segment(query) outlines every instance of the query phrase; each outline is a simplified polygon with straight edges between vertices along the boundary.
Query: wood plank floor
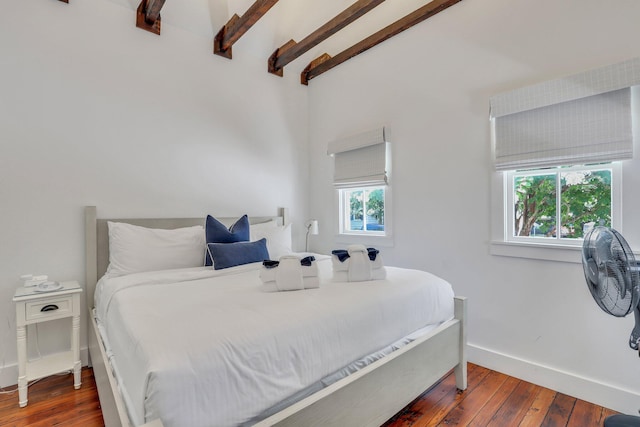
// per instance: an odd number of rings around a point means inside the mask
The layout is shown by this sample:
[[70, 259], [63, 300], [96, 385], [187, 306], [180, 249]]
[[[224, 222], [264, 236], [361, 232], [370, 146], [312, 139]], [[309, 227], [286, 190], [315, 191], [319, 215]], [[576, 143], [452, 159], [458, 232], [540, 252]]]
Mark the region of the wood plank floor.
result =
[[505, 426], [532, 427], [536, 426], [555, 427], [565, 426], [576, 427], [602, 426], [605, 418], [616, 412], [488, 369], [472, 364], [468, 364], [468, 389], [460, 393], [455, 386], [455, 378], [451, 373], [438, 384], [419, 397], [384, 425], [384, 427], [401, 427], [412, 426], [416, 427], [437, 426]]
[[[64, 426], [69, 427], [103, 427], [103, 423], [93, 371], [89, 368], [82, 368], [82, 386], [78, 391], [73, 388], [73, 374], [54, 375], [41, 380], [29, 387], [28, 396], [28, 406], [20, 408], [18, 402], [18, 393], [0, 394], [0, 427], [21, 427], [25, 426], [42, 427]], [[7, 389], [16, 389], [15, 385]]]
[[[392, 419], [385, 423], [383, 427], [470, 426], [509, 426], [530, 427], [539, 426], [558, 427], [563, 426], [578, 427], [601, 426], [605, 417], [616, 412], [571, 397], [473, 364], [469, 364], [468, 389], [463, 392], [456, 391], [454, 375], [448, 375], [438, 384], [420, 396]], [[82, 370], [82, 388], [74, 391], [72, 374], [48, 377], [29, 387], [29, 405], [19, 409], [17, 392], [12, 394], [0, 394], [0, 427], [22, 427], [26, 426], [47, 427], [59, 426], [72, 427], [103, 427], [95, 382], [90, 367]]]

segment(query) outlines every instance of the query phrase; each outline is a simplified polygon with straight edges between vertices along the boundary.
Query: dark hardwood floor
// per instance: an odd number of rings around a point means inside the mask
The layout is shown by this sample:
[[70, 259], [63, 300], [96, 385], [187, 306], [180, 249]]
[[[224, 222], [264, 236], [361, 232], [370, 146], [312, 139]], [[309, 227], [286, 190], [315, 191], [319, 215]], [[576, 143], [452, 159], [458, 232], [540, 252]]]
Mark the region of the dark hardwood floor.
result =
[[468, 388], [463, 392], [456, 391], [454, 375], [450, 374], [439, 383], [419, 397], [384, 425], [384, 427], [427, 426], [505, 426], [532, 427], [536, 426], [555, 427], [563, 426], [578, 427], [602, 426], [605, 418], [616, 412], [488, 369], [472, 364], [468, 364]]
[[[515, 426], [524, 427], [543, 426], [556, 427], [563, 426], [580, 427], [601, 426], [605, 417], [616, 412], [571, 397], [473, 364], [469, 364], [468, 387], [464, 392], [457, 392], [453, 375], [448, 375], [438, 384], [418, 398], [385, 424], [384, 427], [467, 426]], [[48, 377], [29, 387], [29, 405], [19, 409], [17, 392], [10, 394], [0, 394], [0, 426], [7, 427], [35, 426], [40, 427], [64, 426], [69, 427], [99, 427], [103, 426], [94, 378], [90, 367], [82, 370], [82, 388], [74, 391], [72, 374]]]
[[[60, 426], [69, 427], [102, 427], [103, 423], [93, 372], [91, 368], [82, 368], [82, 387], [78, 390], [73, 389], [73, 374], [55, 375], [42, 379], [29, 387], [28, 398], [28, 406], [20, 408], [18, 402], [18, 393], [0, 394], [0, 427], [21, 427], [25, 426], [46, 427]], [[17, 388], [13, 386], [2, 390]]]

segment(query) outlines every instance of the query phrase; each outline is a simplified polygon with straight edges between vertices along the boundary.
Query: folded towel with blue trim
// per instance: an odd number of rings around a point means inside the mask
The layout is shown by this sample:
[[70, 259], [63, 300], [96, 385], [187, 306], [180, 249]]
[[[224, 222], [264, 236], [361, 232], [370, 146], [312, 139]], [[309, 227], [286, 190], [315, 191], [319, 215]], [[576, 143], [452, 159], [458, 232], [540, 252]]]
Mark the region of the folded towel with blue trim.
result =
[[374, 248], [367, 248], [363, 245], [351, 245], [345, 250], [341, 249], [332, 251], [333, 280], [342, 282], [346, 281], [350, 282], [374, 280], [382, 280], [386, 278], [386, 270], [383, 265], [381, 257], [378, 250]]
[[299, 290], [317, 288], [319, 287], [318, 269], [315, 257], [311, 256], [301, 258], [294, 255], [287, 255], [282, 257], [277, 261], [264, 261], [262, 269], [260, 271], [260, 277], [264, 285], [264, 289], [269, 292]]

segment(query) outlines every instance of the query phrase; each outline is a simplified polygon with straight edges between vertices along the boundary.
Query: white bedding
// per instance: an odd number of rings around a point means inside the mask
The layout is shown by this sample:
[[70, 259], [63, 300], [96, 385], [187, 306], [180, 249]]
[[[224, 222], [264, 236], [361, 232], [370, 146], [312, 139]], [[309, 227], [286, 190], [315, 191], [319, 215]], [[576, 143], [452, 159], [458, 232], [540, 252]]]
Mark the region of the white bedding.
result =
[[118, 377], [123, 383], [123, 394], [134, 425], [160, 417], [166, 427], [213, 426], [234, 426], [249, 422], [298, 392], [339, 371], [350, 363], [379, 350], [427, 325], [437, 324], [453, 317], [453, 292], [448, 282], [426, 272], [387, 267], [387, 280], [353, 283], [331, 282], [331, 260], [327, 257], [318, 261], [321, 288], [291, 292], [264, 292], [258, 276], [260, 263], [223, 270], [195, 268], [133, 274], [128, 276], [101, 279], [96, 290], [96, 313]]

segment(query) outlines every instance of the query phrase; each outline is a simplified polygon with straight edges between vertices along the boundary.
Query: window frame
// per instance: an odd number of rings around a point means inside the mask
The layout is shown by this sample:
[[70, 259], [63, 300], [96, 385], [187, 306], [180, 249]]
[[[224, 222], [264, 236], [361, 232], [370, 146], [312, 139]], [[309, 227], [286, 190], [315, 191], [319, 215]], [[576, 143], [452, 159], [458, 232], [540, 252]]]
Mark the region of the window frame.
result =
[[[575, 246], [582, 246], [583, 238], [564, 238], [559, 235], [555, 237], [546, 237], [514, 236], [514, 232], [515, 227], [514, 220], [515, 193], [514, 188], [514, 178], [518, 176], [556, 175], [556, 189], [558, 188], [560, 175], [567, 172], [594, 171], [611, 170], [611, 227], [618, 228], [621, 223], [619, 196], [616, 202], [615, 192], [619, 187], [619, 183], [615, 181], [620, 174], [615, 171], [614, 162], [609, 163], [590, 165], [579, 165], [567, 167], [558, 167], [521, 171], [506, 171], [504, 174], [505, 185], [504, 202], [505, 214], [505, 241], [512, 242], [530, 243], [541, 242], [553, 245], [557, 244]], [[560, 192], [556, 192], [556, 207], [560, 206], [561, 196]], [[556, 222], [560, 223], [561, 214], [560, 209], [556, 209]]]
[[[393, 247], [392, 220], [392, 191], [390, 185], [379, 185], [377, 186], [359, 186], [339, 188], [335, 188], [335, 211], [337, 215], [335, 238], [336, 243], [345, 243], [350, 244], [355, 243], [366, 244], [373, 244], [385, 247]], [[367, 231], [349, 230], [345, 229], [345, 222], [344, 218], [348, 213], [346, 210], [344, 193], [347, 191], [362, 190], [370, 190], [377, 188], [384, 188], [384, 202], [385, 206], [384, 213], [385, 218], [384, 223], [384, 231]]]
[[[340, 234], [349, 234], [371, 236], [386, 236], [386, 216], [387, 204], [386, 202], [387, 186], [380, 186], [368, 186], [364, 187], [342, 188], [338, 189], [340, 201], [339, 204], [339, 220]], [[347, 200], [349, 193], [360, 191], [364, 192], [377, 190], [381, 188], [384, 192], [384, 205], [385, 219], [384, 230], [380, 231], [366, 230], [366, 203], [363, 196], [363, 230], [356, 230], [348, 229], [347, 226], [350, 221], [347, 217], [350, 212], [350, 200]]]
[[[623, 174], [622, 162], [616, 161], [606, 164], [584, 165], [562, 168], [539, 169], [524, 172], [512, 171], [494, 171], [493, 185], [493, 193], [492, 238], [489, 251], [493, 255], [548, 260], [566, 262], [581, 263], [580, 251], [583, 243], [583, 239], [553, 238], [540, 238], [525, 236], [513, 236], [513, 208], [514, 204], [513, 183], [513, 175], [555, 173], [569, 171], [611, 169], [611, 205], [612, 209], [611, 218], [611, 226], [622, 233], [622, 178]], [[499, 203], [500, 209], [496, 210]]]

